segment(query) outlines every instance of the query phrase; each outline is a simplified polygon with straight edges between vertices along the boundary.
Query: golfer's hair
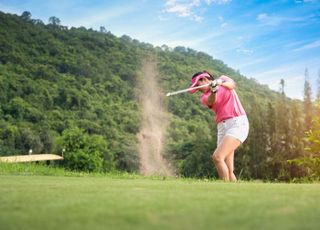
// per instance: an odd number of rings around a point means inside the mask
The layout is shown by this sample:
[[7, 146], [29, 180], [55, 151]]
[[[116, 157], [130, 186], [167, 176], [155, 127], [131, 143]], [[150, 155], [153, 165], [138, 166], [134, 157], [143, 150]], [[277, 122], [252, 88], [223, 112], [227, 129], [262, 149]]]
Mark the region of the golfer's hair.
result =
[[195, 73], [192, 77], [192, 79], [203, 73], [204, 72], [199, 72]]
[[211, 77], [207, 79], [211, 80], [214, 80], [215, 79], [213, 75], [207, 71], [205, 70], [204, 69], [203, 73], [206, 73]]
[[196, 77], [201, 74], [206, 73], [211, 77], [205, 77], [210, 80], [214, 80], [214, 79], [213, 75], [208, 72], [209, 71], [203, 70], [205, 71], [195, 73], [192, 77], [192, 79]]

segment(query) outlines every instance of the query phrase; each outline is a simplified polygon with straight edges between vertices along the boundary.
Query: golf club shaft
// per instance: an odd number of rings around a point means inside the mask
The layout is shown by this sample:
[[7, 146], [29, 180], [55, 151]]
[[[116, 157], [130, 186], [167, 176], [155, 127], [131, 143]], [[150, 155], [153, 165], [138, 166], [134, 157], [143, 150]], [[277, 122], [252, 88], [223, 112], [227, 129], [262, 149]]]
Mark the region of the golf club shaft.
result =
[[170, 96], [186, 92], [196, 89], [199, 89], [204, 87], [209, 86], [212, 84], [210, 83], [207, 84], [195, 87], [190, 88], [177, 91], [174, 92], [170, 92], [166, 94], [166, 96]]

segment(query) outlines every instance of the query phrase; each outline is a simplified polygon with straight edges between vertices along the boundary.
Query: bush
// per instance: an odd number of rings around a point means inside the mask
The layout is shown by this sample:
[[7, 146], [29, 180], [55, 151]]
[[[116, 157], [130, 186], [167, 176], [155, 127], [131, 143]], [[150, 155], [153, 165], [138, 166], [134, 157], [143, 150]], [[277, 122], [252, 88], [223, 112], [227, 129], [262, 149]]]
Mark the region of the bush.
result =
[[94, 172], [98, 172], [102, 171], [103, 161], [103, 159], [100, 152], [96, 151], [92, 153], [89, 153], [82, 149], [78, 149], [74, 151], [66, 153], [65, 158], [65, 163], [66, 167], [72, 170], [81, 171]]
[[[77, 128], [71, 128], [66, 130], [62, 133], [62, 137], [58, 140], [60, 148], [65, 150], [64, 153], [64, 163], [65, 167], [72, 170], [92, 172], [100, 172], [106, 169], [111, 170], [113, 165], [113, 159], [111, 155], [108, 151], [108, 146], [106, 142], [102, 136], [96, 135], [89, 136], [83, 129]], [[104, 163], [104, 159], [108, 159], [108, 163]], [[109, 167], [104, 167], [107, 165]]]
[[311, 180], [320, 180], [320, 157], [316, 157], [310, 156], [309, 157], [305, 157], [297, 158], [292, 160], [288, 160], [288, 163], [292, 165], [296, 165], [303, 169], [304, 169], [305, 175], [304, 176]]

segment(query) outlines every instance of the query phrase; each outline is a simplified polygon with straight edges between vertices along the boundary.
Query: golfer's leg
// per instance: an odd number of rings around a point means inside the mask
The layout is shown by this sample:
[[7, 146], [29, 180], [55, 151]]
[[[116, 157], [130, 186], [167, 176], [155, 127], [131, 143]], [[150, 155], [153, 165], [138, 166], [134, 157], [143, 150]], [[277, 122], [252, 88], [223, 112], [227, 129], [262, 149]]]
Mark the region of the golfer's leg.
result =
[[225, 162], [229, 170], [229, 181], [237, 181], [237, 179], [235, 175], [234, 174], [234, 154], [235, 152], [234, 151], [226, 157]]
[[225, 160], [221, 160], [219, 156], [215, 154], [217, 153], [215, 152], [212, 157], [214, 163], [218, 173], [220, 179], [224, 180], [225, 181], [229, 181], [229, 171], [227, 166], [224, 161]]
[[229, 175], [229, 169], [225, 161], [228, 156], [233, 153], [236, 148], [240, 145], [240, 141], [233, 137], [229, 136], [224, 136], [220, 144], [215, 151], [212, 157], [214, 163], [217, 169], [220, 179], [222, 179], [226, 181], [229, 181], [230, 176]]

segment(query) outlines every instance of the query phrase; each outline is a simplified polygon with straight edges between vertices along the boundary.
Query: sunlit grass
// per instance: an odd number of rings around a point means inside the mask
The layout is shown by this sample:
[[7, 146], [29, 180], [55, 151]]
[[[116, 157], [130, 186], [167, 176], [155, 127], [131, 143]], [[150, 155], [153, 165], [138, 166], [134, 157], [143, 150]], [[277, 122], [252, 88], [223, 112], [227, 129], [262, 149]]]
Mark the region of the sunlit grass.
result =
[[252, 182], [230, 183], [224, 183], [219, 181], [175, 178], [167, 178], [159, 176], [145, 177], [136, 174], [120, 173], [113, 172], [96, 174], [71, 172], [61, 168], [35, 164], [26, 165], [16, 164], [4, 165], [0, 163], [0, 223], [1, 229], [30, 229], [34, 230], [43, 229], [185, 229], [318, 229], [320, 224], [320, 195], [320, 184], [296, 184]]

